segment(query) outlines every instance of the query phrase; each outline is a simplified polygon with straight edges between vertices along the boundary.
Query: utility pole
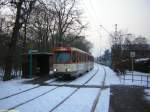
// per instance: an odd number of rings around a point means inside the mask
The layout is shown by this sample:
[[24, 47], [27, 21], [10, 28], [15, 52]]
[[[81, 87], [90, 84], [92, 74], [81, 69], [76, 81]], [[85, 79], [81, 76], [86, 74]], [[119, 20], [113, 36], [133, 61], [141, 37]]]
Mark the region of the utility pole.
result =
[[0, 31], [2, 31], [3, 23], [5, 20], [4, 18], [0, 18]]
[[132, 51], [130, 53], [131, 60], [131, 64], [132, 74], [132, 83], [133, 81], [133, 75], [134, 67], [134, 63], [135, 53], [136, 52]]
[[99, 48], [100, 52], [99, 50], [100, 54], [100, 62], [101, 60], [101, 39], [102, 35], [101, 32], [102, 30], [101, 29], [102, 25], [100, 25], [100, 50]]
[[115, 26], [115, 42], [117, 45], [117, 41], [118, 31], [118, 27], [116, 23]]

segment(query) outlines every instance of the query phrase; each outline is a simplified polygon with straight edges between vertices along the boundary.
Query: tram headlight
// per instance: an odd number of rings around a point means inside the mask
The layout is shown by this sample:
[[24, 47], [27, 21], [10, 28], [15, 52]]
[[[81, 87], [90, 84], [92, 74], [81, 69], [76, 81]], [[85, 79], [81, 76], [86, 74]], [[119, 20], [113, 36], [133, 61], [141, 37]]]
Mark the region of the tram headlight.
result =
[[52, 70], [55, 72], [58, 70], [56, 68]]
[[65, 70], [68, 72], [70, 72], [70, 69], [68, 68]]

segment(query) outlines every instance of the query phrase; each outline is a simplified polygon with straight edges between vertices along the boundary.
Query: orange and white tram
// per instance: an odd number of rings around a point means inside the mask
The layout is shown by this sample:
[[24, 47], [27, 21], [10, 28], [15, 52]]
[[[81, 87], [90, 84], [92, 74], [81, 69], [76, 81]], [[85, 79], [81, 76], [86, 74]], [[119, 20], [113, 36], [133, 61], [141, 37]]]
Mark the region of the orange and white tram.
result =
[[79, 49], [72, 47], [56, 47], [58, 48], [54, 48], [53, 51], [54, 60], [53, 65], [53, 70], [56, 77], [76, 77], [86, 72], [86, 71], [90, 71], [93, 67], [94, 60], [93, 56]]

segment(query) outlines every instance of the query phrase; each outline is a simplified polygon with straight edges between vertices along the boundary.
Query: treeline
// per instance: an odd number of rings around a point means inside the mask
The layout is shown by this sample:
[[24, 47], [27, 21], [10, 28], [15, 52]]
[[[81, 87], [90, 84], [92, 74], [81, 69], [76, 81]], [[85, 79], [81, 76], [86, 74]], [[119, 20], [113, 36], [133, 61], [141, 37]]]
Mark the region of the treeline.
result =
[[[11, 74], [12, 68], [16, 68], [20, 67], [20, 63], [21, 59], [20, 54], [26, 52], [28, 52], [29, 47], [33, 46], [32, 47], [32, 49], [36, 49], [40, 52], [51, 52], [52, 48], [53, 48], [59, 45], [64, 45], [69, 44], [69, 45], [77, 47], [87, 52], [89, 52], [91, 47], [92, 47], [91, 43], [85, 39], [85, 36], [82, 36], [82, 31], [86, 29], [87, 25], [82, 23], [81, 20], [81, 14], [82, 14], [81, 10], [77, 7], [79, 1], [75, 0], [1, 0], [0, 3], [0, 52], [1, 50], [0, 57], [0, 66], [5, 70], [4, 79], [5, 80], [9, 79], [11, 78]], [[8, 12], [7, 14], [3, 12], [4, 8]]]
[[[149, 49], [150, 51], [149, 45], [150, 47], [150, 41], [148, 37], [145, 37], [141, 35], [137, 36], [131, 33], [129, 33], [123, 30], [120, 30], [110, 33], [109, 37], [111, 48], [111, 50], [107, 49], [104, 52], [104, 54], [98, 57], [97, 58], [97, 62], [110, 66], [112, 66], [114, 62], [119, 62], [119, 64], [122, 60], [126, 60], [124, 59], [128, 57], [125, 57], [124, 58], [123, 54], [129, 55], [130, 57], [130, 51], [134, 51], [139, 50], [143, 51], [143, 52]], [[125, 54], [125, 51], [129, 51], [127, 52]], [[112, 55], [115, 53], [115, 56]], [[146, 56], [149, 57], [149, 55]], [[113, 59], [115, 58], [116, 60]], [[119, 66], [121, 66], [120, 64]], [[144, 55], [143, 56], [144, 58]]]
[[114, 32], [110, 35], [110, 42], [112, 46], [115, 45], [130, 45], [137, 44], [135, 45], [146, 44], [150, 44], [150, 42], [149, 37], [145, 37], [141, 35], [136, 36], [138, 35], [136, 35], [123, 30], [118, 30], [120, 31]]

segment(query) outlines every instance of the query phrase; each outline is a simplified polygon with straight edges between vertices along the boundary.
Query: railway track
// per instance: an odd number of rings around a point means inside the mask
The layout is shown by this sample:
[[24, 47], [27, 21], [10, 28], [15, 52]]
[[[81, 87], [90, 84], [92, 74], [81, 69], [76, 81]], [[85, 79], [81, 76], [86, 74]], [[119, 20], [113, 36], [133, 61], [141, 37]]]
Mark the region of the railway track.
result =
[[[15, 93], [12, 94], [4, 97], [2, 98], [0, 98], [0, 101], [14, 96], [27, 92], [34, 89], [39, 88], [39, 87], [48, 85], [57, 81], [55, 80], [57, 79], [53, 80], [50, 82], [46, 84], [38, 85], [34, 87], [28, 89]], [[53, 86], [59, 86], [57, 85], [50, 85]], [[58, 85], [61, 86], [63, 85]]]
[[[48, 112], [51, 112], [53, 111], [60, 106], [62, 104], [73, 95], [80, 89], [80, 85], [79, 87], [77, 88], [72, 92], [71, 93], [70, 95], [69, 95], [59, 103]], [[82, 86], [86, 84], [98, 73], [99, 69], [99, 67], [96, 72], [85, 82], [83, 82], [85, 83], [81, 85]]]
[[102, 83], [102, 88], [99, 88], [98, 94], [97, 95], [92, 106], [92, 108], [90, 112], [95, 112], [96, 110], [97, 105], [102, 91], [102, 89], [106, 87], [105, 84], [106, 74], [107, 76], [105, 68], [103, 66], [104, 72], [104, 77]]
[[[26, 101], [16, 105], [12, 107], [7, 109], [7, 110], [11, 110], [21, 106], [30, 102], [40, 97], [53, 91], [56, 90], [56, 89], [67, 85], [68, 84], [62, 84], [64, 85], [60, 85], [43, 93], [37, 96]], [[70, 93], [67, 97], [64, 98], [66, 99], [64, 99], [54, 107], [50, 110], [50, 112], [54, 110], [62, 104], [74, 94], [82, 87], [77, 87], [72, 93], [71, 91], [71, 95]], [[80, 86], [82, 86], [88, 83], [97, 73], [99, 69], [98, 67], [97, 70], [86, 82], [85, 82]], [[8, 98], [19, 94], [24, 93], [22, 92], [24, 91], [18, 93], [17, 93], [8, 97]], [[29, 90], [32, 90], [32, 88], [28, 89], [29, 92]], [[70, 84], [72, 82], [71, 80]], [[24, 92], [26, 92], [27, 90], [25, 91]], [[50, 83], [52, 83], [51, 81]], [[39, 87], [41, 87], [40, 85]], [[35, 88], [34, 86], [33, 90], [34, 88]]]
[[[12, 107], [7, 109], [7, 110], [11, 110], [21, 106], [34, 100], [40, 97], [53, 91], [56, 90], [56, 89], [66, 85], [68, 84], [62, 84], [64, 85], [60, 85], [43, 93], [37, 96], [26, 101]], [[79, 87], [77, 88], [63, 100], [52, 109], [51, 108], [50, 112], [54, 110], [60, 105], [73, 95], [75, 93], [77, 93], [75, 92], [81, 88]], [[15, 96], [20, 94], [34, 89], [37, 88], [41, 87], [41, 85], [34, 87], [20, 92], [10, 95], [4, 98], [1, 98], [1, 100], [2, 100]], [[80, 86], [82, 86], [86, 84], [96, 75], [99, 70], [99, 68], [97, 68], [97, 71], [85, 82]], [[55, 82], [55, 79], [54, 81], [52, 81], [48, 84]], [[72, 82], [71, 80], [70, 84]]]
[[[41, 87], [41, 85], [37, 85], [37, 86], [24, 90], [20, 92], [15, 93], [4, 97], [2, 98], [0, 98], [0, 100], [2, 100], [15, 96], [26, 92], [37, 88]], [[55, 82], [57, 80], [52, 80], [54, 81], [49, 82], [49, 84]]]

